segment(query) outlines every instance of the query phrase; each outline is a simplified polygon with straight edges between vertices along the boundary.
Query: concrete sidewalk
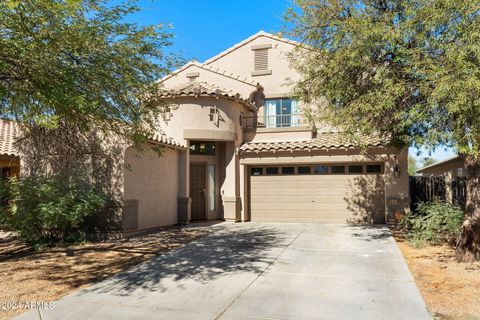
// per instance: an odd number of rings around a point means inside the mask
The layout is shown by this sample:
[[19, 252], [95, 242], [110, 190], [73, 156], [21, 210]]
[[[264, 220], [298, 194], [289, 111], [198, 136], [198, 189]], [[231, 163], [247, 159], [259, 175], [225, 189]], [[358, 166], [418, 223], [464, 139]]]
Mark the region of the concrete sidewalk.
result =
[[[431, 319], [429, 314], [402, 256], [387, 228], [377, 227], [298, 223], [253, 223], [231, 224], [215, 225], [219, 231], [190, 243], [179, 249], [153, 259], [99, 283], [69, 295], [56, 302], [54, 310], [42, 310], [43, 319], [232, 319]], [[38, 319], [38, 312], [32, 311], [21, 315], [16, 319]]]

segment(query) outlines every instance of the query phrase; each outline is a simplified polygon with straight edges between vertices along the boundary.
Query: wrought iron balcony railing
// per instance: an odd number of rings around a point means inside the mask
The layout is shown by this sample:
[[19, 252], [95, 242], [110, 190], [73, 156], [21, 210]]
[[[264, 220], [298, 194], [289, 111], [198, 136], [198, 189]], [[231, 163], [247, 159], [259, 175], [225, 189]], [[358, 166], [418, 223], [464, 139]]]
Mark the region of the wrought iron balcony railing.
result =
[[281, 115], [268, 115], [270, 116], [259, 115], [244, 117], [244, 129], [265, 128], [273, 128], [294, 127], [301, 126], [305, 125], [305, 119], [303, 114], [285, 114]]

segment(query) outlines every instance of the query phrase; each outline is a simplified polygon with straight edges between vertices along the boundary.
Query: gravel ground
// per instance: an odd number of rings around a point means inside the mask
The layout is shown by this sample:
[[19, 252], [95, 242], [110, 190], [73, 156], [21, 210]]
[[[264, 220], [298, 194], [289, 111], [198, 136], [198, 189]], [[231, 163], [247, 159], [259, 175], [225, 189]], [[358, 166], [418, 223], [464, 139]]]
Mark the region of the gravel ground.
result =
[[412, 273], [430, 312], [434, 315], [436, 319], [447, 320], [453, 319], [466, 320], [473, 320], [480, 319], [480, 263], [458, 263], [455, 259], [455, 253], [453, 249], [446, 245], [437, 245], [439, 246], [428, 245], [418, 248], [413, 247], [406, 242], [401, 237], [397, 237], [397, 242]]
[[41, 252], [33, 252], [27, 247], [12, 239], [12, 233], [0, 231], [0, 274], [1, 278], [0, 303], [0, 319], [9, 319], [25, 310], [3, 310], [6, 302], [28, 302], [32, 301], [51, 302], [79, 288], [103, 279], [164, 252], [174, 249], [186, 243], [212, 232], [215, 228], [190, 228], [172, 227], [157, 231], [133, 236], [127, 239], [58, 248], [51, 248]]

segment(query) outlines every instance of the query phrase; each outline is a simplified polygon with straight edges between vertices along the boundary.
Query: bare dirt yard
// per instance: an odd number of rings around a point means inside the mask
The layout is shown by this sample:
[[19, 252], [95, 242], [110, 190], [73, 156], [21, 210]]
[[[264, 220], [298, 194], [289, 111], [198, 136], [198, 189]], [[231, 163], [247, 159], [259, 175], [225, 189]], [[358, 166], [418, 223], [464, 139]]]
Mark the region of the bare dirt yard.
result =
[[[4, 233], [0, 235], [0, 302], [28, 302], [32, 301], [51, 302], [81, 287], [103, 279], [136, 264], [152, 258], [156, 255], [181, 246], [208, 233], [210, 229], [202, 228], [192, 228], [170, 227], [159, 231], [133, 236], [127, 239], [59, 248], [53, 248], [40, 252], [33, 252], [21, 244], [11, 239]], [[8, 319], [26, 310], [0, 310], [0, 319]]]
[[446, 320], [456, 319], [463, 320], [473, 320], [480, 319], [480, 263], [458, 263], [455, 259], [455, 255], [454, 251], [450, 246], [444, 245], [428, 245], [417, 248], [411, 245], [401, 236], [396, 236], [397, 243], [401, 250], [413, 275], [430, 312], [434, 315], [435, 319]]

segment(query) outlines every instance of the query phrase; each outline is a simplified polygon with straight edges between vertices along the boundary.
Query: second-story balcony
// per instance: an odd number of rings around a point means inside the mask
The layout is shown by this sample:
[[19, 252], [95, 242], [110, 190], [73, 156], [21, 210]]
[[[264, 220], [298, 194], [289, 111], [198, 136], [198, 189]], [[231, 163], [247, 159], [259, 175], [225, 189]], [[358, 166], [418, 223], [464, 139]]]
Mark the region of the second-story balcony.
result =
[[243, 126], [245, 129], [266, 128], [276, 128], [297, 127], [306, 125], [305, 118], [303, 114], [283, 114], [279, 115], [270, 115], [266, 116], [264, 115], [260, 115], [250, 116], [244, 117], [244, 122]]

